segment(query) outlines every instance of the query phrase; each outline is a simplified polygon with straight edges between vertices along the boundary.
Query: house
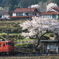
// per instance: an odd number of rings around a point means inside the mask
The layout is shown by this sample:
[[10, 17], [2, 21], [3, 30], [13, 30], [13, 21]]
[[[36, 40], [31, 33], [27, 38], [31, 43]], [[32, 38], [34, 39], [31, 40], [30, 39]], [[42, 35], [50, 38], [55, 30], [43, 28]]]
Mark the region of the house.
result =
[[43, 45], [43, 49], [44, 53], [49, 53], [47, 54], [51, 53], [49, 54], [56, 54], [54, 53], [58, 54], [59, 52], [59, 40], [41, 40], [41, 42]]
[[12, 18], [28, 18], [34, 16], [39, 16], [39, 12], [38, 14], [39, 11], [35, 8], [19, 8], [15, 9], [12, 13], [11, 19]]
[[0, 11], [0, 19], [10, 19], [9, 16], [8, 12], [1, 10]]
[[45, 12], [41, 14], [41, 17], [45, 17], [50, 18], [59, 19], [59, 7], [54, 7], [56, 8], [53, 8], [49, 11]]

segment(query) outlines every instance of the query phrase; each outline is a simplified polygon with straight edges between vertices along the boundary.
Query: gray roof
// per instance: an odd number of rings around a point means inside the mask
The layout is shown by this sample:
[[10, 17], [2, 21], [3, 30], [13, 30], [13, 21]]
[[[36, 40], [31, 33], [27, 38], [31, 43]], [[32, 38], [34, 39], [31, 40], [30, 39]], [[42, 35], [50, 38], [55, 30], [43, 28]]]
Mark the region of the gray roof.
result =
[[0, 15], [8, 15], [8, 12], [7, 12], [0, 10]]
[[59, 40], [41, 40], [42, 43], [47, 43], [54, 42], [52, 43], [56, 42], [54, 43], [59, 42]]

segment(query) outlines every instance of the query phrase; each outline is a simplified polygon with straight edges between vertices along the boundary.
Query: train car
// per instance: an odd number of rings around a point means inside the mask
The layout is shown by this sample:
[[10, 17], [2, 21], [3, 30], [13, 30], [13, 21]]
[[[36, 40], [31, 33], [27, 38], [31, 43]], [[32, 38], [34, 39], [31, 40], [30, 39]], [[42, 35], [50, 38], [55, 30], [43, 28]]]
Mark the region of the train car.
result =
[[14, 52], [14, 42], [12, 41], [0, 41], [0, 53], [7, 53], [8, 54]]

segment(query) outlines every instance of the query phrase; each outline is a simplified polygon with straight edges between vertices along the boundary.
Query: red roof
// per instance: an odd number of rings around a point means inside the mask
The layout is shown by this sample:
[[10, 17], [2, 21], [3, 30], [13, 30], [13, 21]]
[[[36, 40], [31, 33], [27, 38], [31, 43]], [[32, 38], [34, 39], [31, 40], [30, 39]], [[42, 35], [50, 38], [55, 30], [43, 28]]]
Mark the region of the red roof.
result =
[[59, 12], [52, 11], [49, 11], [44, 13], [40, 14], [42, 15], [48, 15], [55, 14], [59, 14]]
[[33, 11], [37, 8], [30, 8], [32, 9], [28, 8], [18, 8], [13, 11], [14, 13], [23, 12], [31, 12], [29, 11], [33, 12], [35, 12]]
[[32, 16], [12, 16], [9, 18], [18, 18], [29, 17], [34, 17]]
[[54, 7], [56, 8], [52, 8], [55, 10], [59, 12], [59, 7]]

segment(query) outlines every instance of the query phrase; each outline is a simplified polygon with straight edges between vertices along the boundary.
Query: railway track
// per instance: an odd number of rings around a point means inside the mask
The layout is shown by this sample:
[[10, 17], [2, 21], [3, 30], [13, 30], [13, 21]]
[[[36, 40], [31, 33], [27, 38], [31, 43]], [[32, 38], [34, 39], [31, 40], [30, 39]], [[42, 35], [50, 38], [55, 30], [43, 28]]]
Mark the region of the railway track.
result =
[[2, 56], [6, 57], [6, 56], [10, 57], [8, 56], [17, 56], [15, 57], [20, 56], [59, 56], [59, 54], [45, 54], [33, 53], [16, 53], [18, 54], [14, 53], [16, 54], [4, 54], [0, 55], [0, 58]]

